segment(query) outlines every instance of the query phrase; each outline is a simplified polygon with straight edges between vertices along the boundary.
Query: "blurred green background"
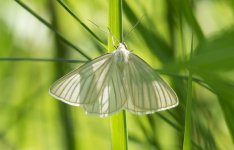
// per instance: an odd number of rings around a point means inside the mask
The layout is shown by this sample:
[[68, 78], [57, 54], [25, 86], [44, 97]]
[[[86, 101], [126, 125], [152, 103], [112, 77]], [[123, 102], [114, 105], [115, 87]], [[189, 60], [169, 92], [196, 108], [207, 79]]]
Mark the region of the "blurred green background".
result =
[[[130, 150], [182, 150], [183, 141], [187, 87], [187, 69], [193, 73], [192, 126], [192, 148], [202, 150], [234, 150], [233, 140], [234, 136], [234, 21], [234, 0], [137, 0], [124, 0], [123, 5], [123, 23], [124, 33], [128, 32], [133, 25], [143, 16], [139, 24], [128, 37], [125, 41], [130, 49], [160, 71], [161, 76], [170, 83], [178, 95], [180, 102], [179, 106], [170, 110], [148, 115], [140, 116], [127, 113], [127, 121]], [[82, 64], [78, 63], [35, 61], [23, 61], [3, 60], [3, 58], [60, 58], [82, 60], [88, 60], [74, 49], [71, 44], [64, 42], [64, 38], [81, 50], [89, 57], [94, 58], [107, 52], [99, 41], [82, 26], [59, 2], [42, 0], [35, 1], [25, 0], [20, 1], [36, 14], [51, 24], [51, 29], [15, 1], [9, 0], [1, 0], [0, 5], [0, 129], [0, 150], [66, 150], [77, 149], [86, 150], [99, 149], [106, 150], [111, 149], [111, 136], [109, 122], [109, 118], [101, 118], [85, 114], [82, 108], [69, 106], [51, 97], [48, 93], [49, 86], [58, 78]], [[67, 0], [63, 1], [73, 13], [107, 45], [107, 35], [95, 26], [90, 20], [103, 29], [107, 29], [108, 0]], [[192, 34], [194, 38], [194, 51], [191, 60], [189, 57]]]

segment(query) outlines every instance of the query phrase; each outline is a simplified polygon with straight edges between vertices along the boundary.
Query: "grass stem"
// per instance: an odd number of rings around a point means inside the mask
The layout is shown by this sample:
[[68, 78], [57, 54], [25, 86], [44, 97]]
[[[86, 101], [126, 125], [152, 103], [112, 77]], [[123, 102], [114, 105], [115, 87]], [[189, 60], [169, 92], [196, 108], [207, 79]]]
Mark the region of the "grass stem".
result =
[[[110, 52], [114, 50], [115, 49], [114, 46], [117, 46], [115, 42], [121, 42], [122, 40], [122, 0], [109, 0], [108, 3], [109, 1], [108, 8], [109, 6], [108, 15], [108, 25], [110, 32], [110, 33], [108, 36], [108, 51]], [[128, 148], [127, 128], [126, 121], [126, 115], [125, 111], [121, 111], [121, 112], [115, 115], [111, 116], [110, 120], [112, 139], [112, 150], [127, 150]], [[111, 41], [113, 40], [118, 40], [116, 41]]]
[[[191, 115], [192, 111], [192, 73], [190, 69], [189, 71], [188, 76], [188, 80], [187, 84], [188, 82], [187, 97], [186, 107], [185, 122], [184, 137], [183, 146], [183, 150], [191, 150], [191, 123], [192, 119]], [[192, 34], [191, 46], [190, 55], [190, 59], [192, 58], [193, 42], [193, 36]]]

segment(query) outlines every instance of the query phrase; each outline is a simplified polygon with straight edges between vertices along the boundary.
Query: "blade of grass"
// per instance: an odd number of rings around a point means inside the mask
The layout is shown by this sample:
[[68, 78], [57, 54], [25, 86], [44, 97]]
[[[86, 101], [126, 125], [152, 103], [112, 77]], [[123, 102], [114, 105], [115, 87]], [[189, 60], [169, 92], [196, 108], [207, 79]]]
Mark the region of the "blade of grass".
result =
[[234, 124], [233, 117], [234, 109], [233, 111], [234, 105], [234, 100], [233, 102], [234, 96], [234, 92], [233, 94], [234, 88], [234, 86], [229, 84], [229, 81], [226, 81], [226, 79], [222, 79], [217, 73], [212, 73], [212, 75], [210, 75], [210, 72], [200, 72], [199, 76], [200, 75], [204, 78], [208, 85], [210, 85], [214, 92], [218, 97], [219, 102], [220, 106], [222, 109], [225, 121], [230, 133], [230, 135], [234, 144]]
[[172, 126], [170, 127], [172, 127], [178, 131], [181, 131], [183, 129], [181, 127], [177, 125], [169, 119], [163, 115], [159, 113], [157, 115], [163, 120], [170, 125]]
[[43, 62], [59, 62], [74, 63], [84, 63], [88, 61], [82, 60], [71, 59], [57, 58], [14, 58], [10, 57], [8, 58], [0, 58], [0, 61], [28, 61]]
[[[139, 23], [136, 29], [137, 32], [139, 32], [139, 36], [140, 35], [144, 38], [142, 38], [147, 45], [148, 48], [159, 58], [161, 62], [166, 63], [167, 63], [172, 60], [173, 52], [169, 45], [156, 33], [149, 31], [143, 24]], [[123, 1], [124, 5], [123, 4], [124, 11], [129, 21], [133, 24], [135, 24], [135, 23], [138, 19], [134, 11], [128, 4], [126, 1]]]
[[[177, 79], [188, 80], [188, 76], [181, 75], [177, 74], [162, 70], [158, 69], [155, 69], [155, 70], [157, 73], [169, 76], [179, 78]], [[203, 87], [207, 89], [213, 93], [214, 93], [213, 89], [212, 89], [208, 86], [204, 80], [194, 77], [192, 77], [192, 80], [197, 83]], [[234, 86], [234, 85], [229, 84], [231, 85], [229, 86]]]
[[112, 150], [128, 150], [128, 142], [127, 131], [126, 118], [126, 114], [124, 110], [115, 115], [111, 116], [110, 120], [111, 124], [112, 143]]
[[[196, 38], [197, 36], [199, 41], [205, 40], [204, 39], [205, 37], [201, 27], [200, 26], [197, 20], [193, 11], [193, 7], [191, 3], [193, 3], [193, 1], [189, 0], [167, 0], [171, 7], [171, 9], [173, 9], [175, 13], [175, 15], [178, 15], [178, 19], [182, 19], [184, 18], [188, 24], [191, 24], [189, 25], [193, 26], [194, 34], [196, 34]], [[182, 18], [180, 17], [184, 17]]]
[[119, 40], [121, 43], [122, 39], [122, 0], [109, 0], [108, 17], [108, 27], [111, 33], [111, 34], [108, 35], [108, 51], [113, 51], [115, 48], [113, 44], [112, 37], [113, 35], [114, 37], [114, 38]]
[[[71, 116], [72, 116], [70, 109], [70, 106], [67, 105], [63, 103], [56, 103], [59, 105], [57, 105], [59, 120], [61, 125], [62, 131], [61, 137], [60, 137], [63, 142], [63, 149], [66, 150], [73, 150], [79, 148], [77, 147], [79, 142], [78, 140], [77, 142], [74, 132], [74, 121]], [[66, 57], [68, 52], [66, 49], [66, 48], [57, 35], [56, 37], [55, 35], [54, 40], [55, 54], [55, 58], [62, 58]], [[58, 13], [55, 6], [55, 2], [53, 1], [49, 1], [47, 2], [48, 6], [48, 9], [51, 15], [51, 23], [54, 29], [59, 27], [58, 22]], [[55, 76], [57, 79], [60, 75], [64, 74], [64, 70], [62, 69], [61, 68], [60, 64], [56, 63], [55, 64]], [[76, 123], [76, 127], [78, 130], [78, 126]]]
[[205, 41], [201, 42], [195, 50], [197, 52], [195, 56], [190, 60], [189, 65], [190, 68], [199, 73], [201, 69], [205, 71], [209, 70], [213, 72], [216, 71], [226, 71], [233, 70], [234, 66], [233, 60], [234, 58], [234, 48], [233, 44], [234, 38], [234, 32], [233, 28], [231, 28], [221, 32], [218, 34], [206, 39]]
[[155, 145], [154, 141], [153, 137], [154, 139], [154, 135], [153, 135], [154, 133], [152, 129], [153, 128], [150, 128], [150, 129], [145, 126], [145, 122], [147, 122], [150, 127], [151, 127], [149, 120], [148, 121], [148, 116], [141, 117], [137, 116], [136, 117], [134, 120], [136, 120], [136, 124], [138, 125], [141, 130], [141, 131], [148, 143], [149, 143], [153, 146], [157, 148], [155, 149], [159, 149], [158, 145]]
[[[0, 58], [0, 61], [27, 61], [44, 62], [58, 62], [75, 63], [85, 63], [88, 61], [82, 60], [72, 59], [56, 58], [22, 58], [18, 57], [20, 58], [14, 57], [9, 57], [4, 58]], [[167, 72], [163, 70], [157, 69], [155, 69], [156, 72], [162, 74], [169, 76], [171, 76], [179, 78], [184, 80], [188, 80], [188, 77], [186, 76], [180, 75], [173, 73]], [[214, 93], [213, 89], [211, 89], [206, 83], [205, 85], [205, 81], [202, 80], [194, 77], [192, 77], [192, 79], [195, 83], [196, 82], [203, 87]], [[232, 86], [234, 85], [229, 85]]]
[[[184, 137], [183, 146], [183, 150], [191, 150], [191, 123], [192, 117], [191, 119], [192, 105], [192, 73], [189, 69], [188, 80], [187, 84], [188, 82], [187, 96], [186, 107], [185, 122]], [[193, 44], [193, 36], [192, 34], [191, 48], [190, 55], [190, 59], [192, 58]]]
[[[111, 36], [109, 33], [108, 38], [108, 51], [110, 52], [114, 50], [114, 44], [113, 46], [112, 36], [113, 35], [119, 41], [122, 41], [122, 0], [109, 0], [108, 9], [108, 26], [111, 33]], [[126, 116], [125, 111], [122, 111], [117, 114], [112, 116], [111, 115], [110, 121], [111, 125], [112, 143], [112, 150], [127, 150], [128, 148], [127, 128], [126, 121]]]
[[204, 39], [204, 35], [202, 30], [193, 12], [193, 7], [192, 9], [191, 2], [193, 1], [187, 0], [183, 0], [177, 4], [182, 8], [179, 10], [183, 11], [183, 16], [184, 14], [185, 18], [188, 22], [193, 28], [193, 30], [196, 32], [194, 32], [197, 36], [200, 41], [202, 41]]
[[205, 82], [212, 88], [214, 93], [218, 96], [219, 103], [222, 109], [226, 123], [233, 141], [234, 143], [234, 135], [233, 110], [234, 104], [233, 102], [234, 96], [233, 92], [234, 86], [231, 80], [227, 80], [226, 74], [223, 78], [218, 75], [219, 73], [224, 74], [229, 71], [233, 71], [234, 48], [233, 45], [234, 34], [234, 30], [232, 28], [219, 33], [218, 35], [213, 36], [202, 43], [198, 46], [196, 50], [197, 54], [190, 60], [189, 64], [189, 68], [195, 73], [202, 77]]
[[92, 59], [79, 48], [73, 44], [59, 33], [55, 28], [41, 17], [35, 13], [35, 12], [22, 2], [18, 0], [15, 0], [17, 3], [30, 13], [36, 18], [49, 28], [49, 29], [55, 33], [56, 35], [57, 36], [65, 43], [81, 54], [81, 55], [85, 57], [86, 59], [90, 60]]
[[185, 124], [184, 139], [183, 146], [183, 150], [190, 150], [191, 148], [191, 112], [192, 96], [192, 75], [190, 71], [189, 73], [188, 84], [188, 88], [186, 108]]
[[73, 18], [79, 22], [81, 26], [85, 28], [97, 41], [106, 49], [107, 49], [106, 44], [104, 44], [104, 43], [91, 29], [85, 24], [83, 24], [85, 23], [80, 20], [82, 19], [79, 19], [77, 15], [74, 14], [71, 10], [72, 9], [69, 9], [67, 5], [63, 2], [61, 0], [57, 0], [58, 3], [70, 14]]

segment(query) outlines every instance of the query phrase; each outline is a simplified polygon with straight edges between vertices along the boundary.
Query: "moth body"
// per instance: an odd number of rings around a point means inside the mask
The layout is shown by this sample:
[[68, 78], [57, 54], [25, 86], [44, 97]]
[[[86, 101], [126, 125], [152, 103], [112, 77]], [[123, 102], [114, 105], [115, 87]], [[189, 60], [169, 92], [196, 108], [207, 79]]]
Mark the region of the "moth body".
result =
[[130, 53], [126, 48], [124, 44], [120, 43], [115, 51], [112, 52], [112, 53], [114, 57], [114, 61], [119, 64], [122, 65], [128, 62]]
[[142, 59], [138, 56], [130, 52], [123, 43], [119, 43], [117, 49], [111, 53], [106, 54], [95, 59], [83, 65], [56, 81], [50, 88], [50, 94], [56, 98], [64, 102], [74, 106], [82, 106], [86, 112], [86, 113], [98, 115], [102, 117], [108, 116], [124, 109], [136, 114], [148, 114], [172, 108], [178, 105], [179, 102], [176, 94], [170, 86], [157, 75], [153, 69]]

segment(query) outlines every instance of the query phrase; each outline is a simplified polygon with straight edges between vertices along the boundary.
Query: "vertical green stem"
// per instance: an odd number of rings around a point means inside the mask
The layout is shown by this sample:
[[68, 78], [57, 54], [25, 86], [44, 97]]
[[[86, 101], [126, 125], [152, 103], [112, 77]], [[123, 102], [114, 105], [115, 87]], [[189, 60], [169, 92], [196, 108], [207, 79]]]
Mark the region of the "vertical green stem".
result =
[[128, 148], [128, 143], [127, 132], [126, 119], [126, 115], [124, 110], [115, 115], [111, 116], [110, 120], [111, 126], [112, 142], [112, 150], [127, 150]]
[[[113, 46], [112, 36], [114, 36], [114, 38], [119, 40], [120, 41], [122, 41], [122, 0], [109, 0], [108, 11], [108, 27], [111, 33], [111, 34], [108, 35], [108, 50], [109, 52], [114, 50], [114, 44]], [[116, 42], [118, 42], [117, 41], [113, 41]]]
[[188, 89], [187, 98], [186, 109], [185, 124], [184, 137], [183, 146], [183, 150], [191, 150], [191, 115], [192, 93], [192, 76], [191, 72], [189, 72], [188, 81]]
[[[108, 35], [108, 51], [110, 52], [114, 50], [115, 49], [114, 46], [118, 46], [113, 44], [117, 44], [119, 43], [115, 43], [119, 41], [121, 42], [122, 40], [122, 0], [109, 0], [108, 9], [109, 7], [108, 14], [108, 26], [111, 33], [111, 34]], [[128, 148], [127, 133], [126, 116], [125, 111], [121, 111], [121, 112], [115, 115], [111, 116], [110, 121], [111, 126], [112, 142], [112, 150], [127, 150]], [[114, 43], [113, 42], [112, 36], [114, 36]], [[115, 40], [116, 38], [118, 41]]]
[[[192, 117], [191, 119], [192, 105], [192, 73], [193, 72], [189, 71], [188, 78], [188, 89], [187, 96], [186, 109], [185, 124], [184, 137], [183, 146], [183, 150], [191, 150], [191, 123]], [[191, 45], [190, 60], [192, 56], [193, 44], [193, 34], [192, 37]]]

